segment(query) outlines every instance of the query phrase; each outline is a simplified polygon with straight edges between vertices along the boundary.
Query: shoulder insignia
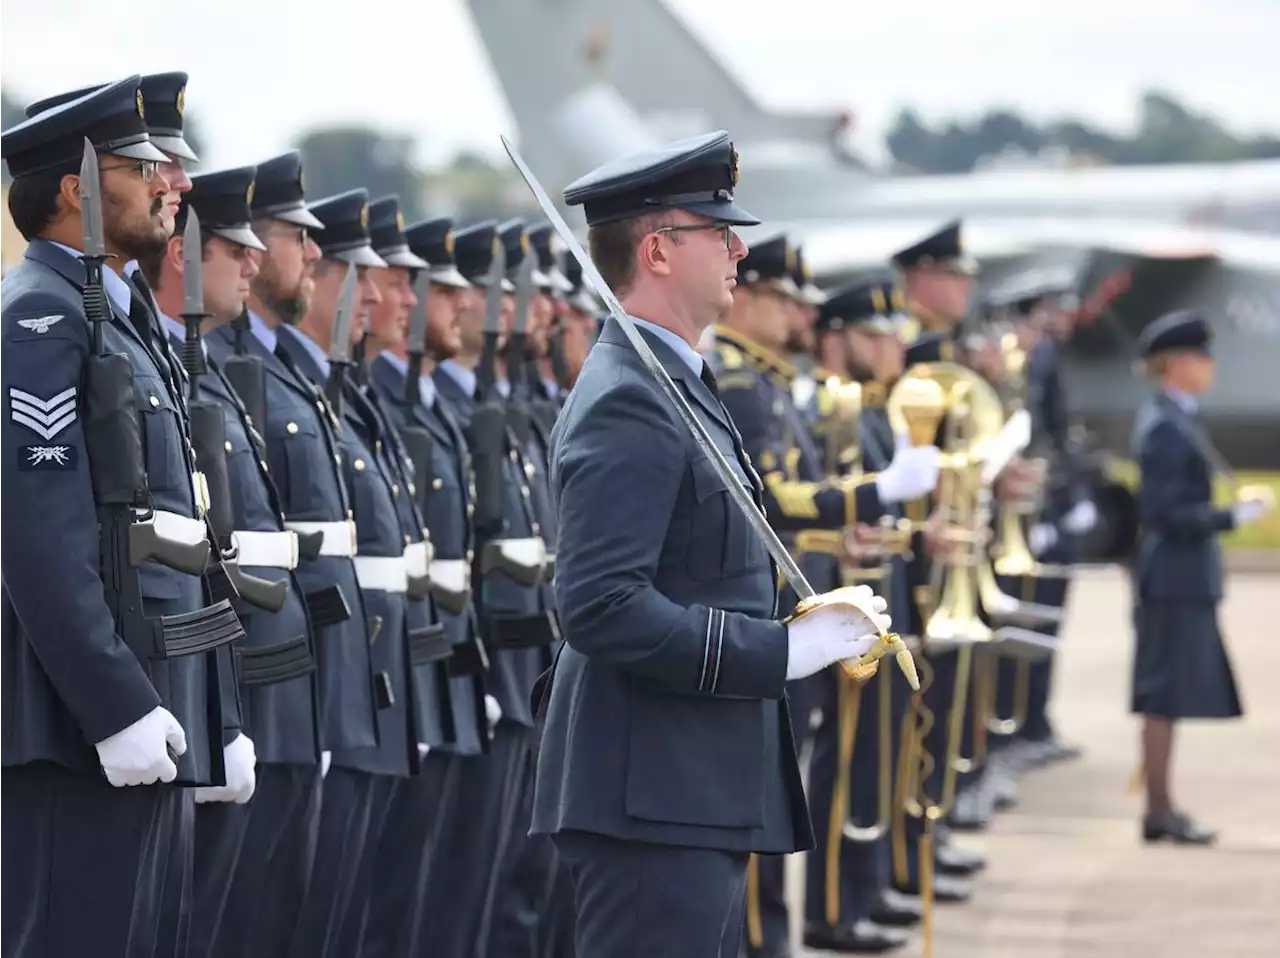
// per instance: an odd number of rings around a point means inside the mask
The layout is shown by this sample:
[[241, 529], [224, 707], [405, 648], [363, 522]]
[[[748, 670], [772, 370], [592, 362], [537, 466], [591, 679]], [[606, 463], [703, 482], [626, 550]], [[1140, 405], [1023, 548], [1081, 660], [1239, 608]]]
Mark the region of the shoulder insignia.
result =
[[734, 372], [730, 372], [718, 378], [718, 386], [721, 391], [728, 389], [747, 389], [754, 388], [757, 382], [756, 378], [748, 370], [739, 370]]
[[50, 327], [59, 322], [64, 318], [65, 314], [54, 314], [18, 320], [17, 324], [24, 328], [40, 334], [47, 332]]
[[717, 347], [725, 370], [729, 370], [741, 368], [744, 364], [743, 354], [734, 346], [722, 343]]
[[73, 386], [46, 400], [25, 391], [12, 387], [8, 391], [10, 402], [10, 417], [12, 422], [30, 429], [46, 441], [51, 440], [77, 420], [77, 388]]

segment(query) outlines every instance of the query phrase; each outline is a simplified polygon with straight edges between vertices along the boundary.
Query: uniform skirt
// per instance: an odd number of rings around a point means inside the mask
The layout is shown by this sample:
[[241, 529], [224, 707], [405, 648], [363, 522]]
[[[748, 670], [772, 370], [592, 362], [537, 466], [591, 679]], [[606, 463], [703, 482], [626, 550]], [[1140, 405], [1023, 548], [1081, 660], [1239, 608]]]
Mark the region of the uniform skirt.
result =
[[1242, 715], [1237, 686], [1218, 626], [1216, 608], [1213, 603], [1139, 604], [1134, 611], [1136, 641], [1130, 709], [1133, 713], [1175, 719], [1208, 718], [1234, 718]]

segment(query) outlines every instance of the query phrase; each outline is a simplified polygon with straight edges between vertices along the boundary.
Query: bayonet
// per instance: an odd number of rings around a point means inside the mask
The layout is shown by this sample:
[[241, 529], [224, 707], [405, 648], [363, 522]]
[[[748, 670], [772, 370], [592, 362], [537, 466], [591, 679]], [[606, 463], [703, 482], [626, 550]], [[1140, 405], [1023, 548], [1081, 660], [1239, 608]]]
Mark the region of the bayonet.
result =
[[182, 283], [184, 300], [182, 316], [186, 329], [182, 357], [189, 379], [189, 398], [193, 401], [198, 398], [198, 379], [207, 369], [201, 342], [200, 324], [207, 315], [204, 309], [201, 235], [198, 215], [194, 207], [189, 207], [183, 234], [183, 274]]
[[426, 352], [426, 332], [428, 316], [428, 300], [430, 289], [430, 273], [424, 269], [419, 271], [414, 283], [414, 292], [417, 302], [409, 322], [406, 350], [408, 361], [405, 389], [405, 403], [410, 406], [418, 404], [420, 395], [419, 384], [422, 362]]
[[[737, 476], [684, 396], [675, 384], [578, 241], [537, 179], [513, 145], [503, 136], [501, 140], [506, 151], [561, 239], [603, 301], [609, 312], [690, 431], [727, 491], [800, 599], [795, 615], [801, 615], [823, 603]], [[864, 660], [874, 660], [892, 651], [912, 687], [919, 685], [910, 653], [898, 636], [880, 631], [880, 641], [875, 649], [864, 656]], [[842, 663], [847, 671], [857, 668], [859, 663]], [[859, 609], [870, 619], [870, 609]]]
[[357, 266], [348, 263], [348, 269], [341, 285], [333, 325], [329, 353], [330, 372], [326, 385], [328, 399], [336, 414], [340, 414], [342, 387], [346, 368], [350, 363], [350, 334], [355, 311], [357, 284]]
[[528, 316], [534, 293], [533, 274], [537, 266], [536, 256], [532, 253], [525, 253], [514, 271], [515, 299], [515, 311], [513, 325], [506, 351], [506, 366], [507, 376], [513, 393], [524, 379], [526, 340]]
[[100, 192], [100, 176], [97, 153], [91, 141], [86, 136], [77, 190], [81, 205], [83, 244], [83, 259], [86, 277], [82, 295], [87, 319], [91, 324], [93, 355], [101, 355], [104, 351], [102, 325], [110, 320], [110, 311], [103, 282], [103, 264], [106, 258], [105, 242]]
[[479, 381], [488, 398], [496, 377], [497, 349], [501, 331], [501, 312], [506, 263], [505, 249], [500, 241], [496, 239], [493, 244], [492, 260], [487, 278], [484, 324], [484, 340], [482, 356], [477, 371]]

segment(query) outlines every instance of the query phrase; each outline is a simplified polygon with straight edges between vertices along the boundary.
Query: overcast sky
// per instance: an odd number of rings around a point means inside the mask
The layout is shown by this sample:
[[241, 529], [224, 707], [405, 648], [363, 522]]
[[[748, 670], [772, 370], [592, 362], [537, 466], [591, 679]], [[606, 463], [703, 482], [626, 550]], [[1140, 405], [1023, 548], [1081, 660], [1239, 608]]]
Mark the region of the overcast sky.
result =
[[[1042, 4], [1018, 0], [669, 0], [765, 105], [781, 109], [852, 108], [864, 136], [881, 134], [901, 105], [914, 105], [928, 118], [972, 115], [994, 105], [1008, 105], [1039, 118], [1071, 114], [1118, 128], [1131, 122], [1137, 97], [1145, 87], [1164, 87], [1196, 109], [1212, 112], [1240, 131], [1280, 130], [1280, 0], [1087, 0]], [[416, 136], [427, 162], [443, 160], [463, 146], [500, 156], [497, 134], [512, 130], [512, 121], [463, 0], [219, 0], [198, 4], [175, 0], [1, 0], [0, 70], [7, 94], [25, 103], [48, 94], [135, 73], [182, 69], [192, 74], [186, 101], [206, 140], [205, 168], [247, 163], [286, 147], [291, 137], [312, 125], [355, 120]]]

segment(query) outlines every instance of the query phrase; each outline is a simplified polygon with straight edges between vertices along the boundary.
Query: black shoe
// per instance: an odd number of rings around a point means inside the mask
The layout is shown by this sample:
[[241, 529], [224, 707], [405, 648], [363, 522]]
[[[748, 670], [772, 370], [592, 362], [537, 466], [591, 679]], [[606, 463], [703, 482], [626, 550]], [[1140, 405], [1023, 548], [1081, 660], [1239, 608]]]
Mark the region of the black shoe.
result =
[[806, 923], [803, 940], [806, 948], [842, 953], [859, 953], [866, 954], [881, 953], [901, 947], [908, 942], [909, 936], [899, 929], [883, 927], [868, 919], [863, 919], [855, 922], [834, 927], [819, 923]]
[[879, 925], [902, 928], [909, 927], [919, 923], [923, 916], [923, 906], [920, 897], [904, 894], [891, 888], [887, 888], [882, 891], [869, 916], [872, 921]]
[[1061, 762], [1074, 760], [1082, 756], [1082, 749], [1077, 746], [1063, 742], [1055, 737], [1045, 741], [1045, 752], [1043, 760], [1045, 764], [1053, 764]]
[[986, 858], [979, 853], [966, 850], [952, 844], [940, 844], [936, 847], [935, 860], [938, 872], [943, 875], [965, 877], [970, 876], [986, 868], [987, 864]]
[[1216, 843], [1217, 833], [1198, 824], [1184, 814], [1171, 811], [1152, 816], [1144, 816], [1142, 824], [1142, 839], [1149, 844], [1166, 838], [1176, 844], [1195, 845], [1210, 845]]
[[[942, 874], [935, 874], [933, 885], [933, 896], [936, 903], [963, 903], [968, 901], [972, 895], [971, 884], [964, 878], [957, 876]], [[899, 886], [894, 889], [906, 895], [915, 896], [920, 896], [920, 888], [918, 882], [904, 886]]]
[[993, 772], [991, 784], [991, 794], [994, 811], [1004, 811], [1015, 807], [1018, 802], [1019, 790], [1016, 778], [1011, 774], [1003, 770]]

